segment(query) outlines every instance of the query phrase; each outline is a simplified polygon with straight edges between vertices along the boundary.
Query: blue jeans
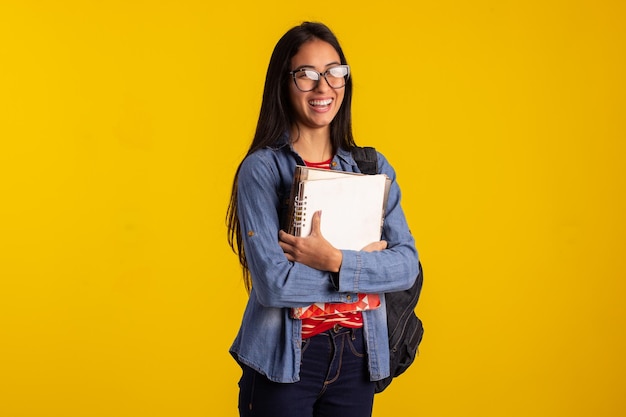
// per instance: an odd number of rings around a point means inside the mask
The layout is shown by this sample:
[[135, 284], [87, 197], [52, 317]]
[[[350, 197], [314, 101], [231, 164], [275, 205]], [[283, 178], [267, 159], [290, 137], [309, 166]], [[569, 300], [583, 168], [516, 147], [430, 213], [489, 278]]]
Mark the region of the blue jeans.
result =
[[300, 381], [295, 383], [275, 383], [243, 364], [243, 374], [240, 381], [239, 408], [240, 417], [370, 417], [372, 412], [375, 383], [369, 380], [369, 375], [365, 345], [362, 329], [349, 329], [337, 326], [335, 328], [304, 340], [302, 346], [302, 359], [300, 373]]

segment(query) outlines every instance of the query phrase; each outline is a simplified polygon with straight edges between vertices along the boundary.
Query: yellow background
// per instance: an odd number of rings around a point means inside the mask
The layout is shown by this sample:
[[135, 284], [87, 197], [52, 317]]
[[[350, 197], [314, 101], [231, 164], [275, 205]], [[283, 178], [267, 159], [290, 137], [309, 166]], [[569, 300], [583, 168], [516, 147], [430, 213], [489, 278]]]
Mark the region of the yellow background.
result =
[[355, 87], [354, 126], [358, 144], [377, 146], [396, 166], [408, 217], [425, 267], [425, 283], [418, 311], [427, 329], [417, 363], [376, 400], [374, 417], [399, 416], [617, 416], [626, 413], [625, 381], [626, 369], [626, 168], [626, 8], [623, 1], [416, 1], [260, 2], [168, 0], [164, 1], [2, 1], [0, 5], [0, 413], [1, 417], [152, 417], [236, 416], [238, 367], [226, 352], [237, 330], [246, 297], [236, 258], [227, 246], [224, 219], [233, 173], [249, 144], [255, 126], [267, 63], [275, 42], [287, 29], [303, 20], [323, 20], [337, 33], [352, 66]]

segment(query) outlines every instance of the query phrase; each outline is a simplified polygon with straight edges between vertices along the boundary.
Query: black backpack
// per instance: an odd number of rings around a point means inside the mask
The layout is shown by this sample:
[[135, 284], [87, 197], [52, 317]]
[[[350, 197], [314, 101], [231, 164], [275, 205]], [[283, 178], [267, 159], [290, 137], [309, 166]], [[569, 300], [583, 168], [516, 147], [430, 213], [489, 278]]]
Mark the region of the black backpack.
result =
[[[414, 311], [418, 301], [422, 286], [423, 276], [421, 263], [419, 263], [418, 275], [413, 286], [409, 290], [385, 293], [390, 356], [390, 376], [376, 382], [376, 393], [380, 393], [392, 382], [393, 378], [399, 376], [413, 363], [424, 332], [421, 320], [416, 315]], [[377, 151], [371, 147], [352, 147], [352, 154], [361, 172], [367, 174], [378, 174], [377, 159]]]

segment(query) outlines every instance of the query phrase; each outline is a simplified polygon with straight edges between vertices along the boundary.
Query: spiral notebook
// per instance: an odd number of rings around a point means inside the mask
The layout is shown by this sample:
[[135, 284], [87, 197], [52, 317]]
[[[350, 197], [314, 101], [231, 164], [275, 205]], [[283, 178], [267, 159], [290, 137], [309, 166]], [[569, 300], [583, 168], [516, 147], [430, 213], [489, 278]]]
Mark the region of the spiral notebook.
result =
[[385, 174], [369, 175], [339, 171], [297, 166], [295, 172], [286, 231], [296, 236], [308, 236], [311, 231], [311, 218], [316, 211], [322, 210], [321, 232], [325, 239], [338, 249], [360, 250], [370, 242], [380, 241], [390, 183], [388, 178]]

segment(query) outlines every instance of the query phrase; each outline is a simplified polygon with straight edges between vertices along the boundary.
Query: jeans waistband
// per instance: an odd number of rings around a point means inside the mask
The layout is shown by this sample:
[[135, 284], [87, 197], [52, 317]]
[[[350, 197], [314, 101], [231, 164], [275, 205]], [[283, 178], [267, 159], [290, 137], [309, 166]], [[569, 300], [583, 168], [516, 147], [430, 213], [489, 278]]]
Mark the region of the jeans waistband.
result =
[[360, 334], [364, 330], [361, 328], [352, 328], [341, 326], [339, 323], [332, 327], [332, 328], [318, 334], [318, 335], [323, 335], [327, 336], [334, 337], [339, 335], [348, 333], [354, 338]]

